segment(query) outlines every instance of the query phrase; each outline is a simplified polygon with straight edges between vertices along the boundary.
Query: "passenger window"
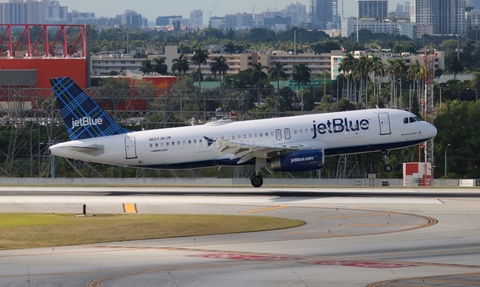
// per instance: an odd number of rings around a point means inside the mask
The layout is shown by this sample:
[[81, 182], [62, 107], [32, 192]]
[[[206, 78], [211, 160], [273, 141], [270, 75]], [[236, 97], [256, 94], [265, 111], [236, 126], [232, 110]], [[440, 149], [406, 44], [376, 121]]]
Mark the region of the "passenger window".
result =
[[263, 134], [261, 133], [258, 135], [261, 137], [263, 137]]
[[162, 148], [164, 145], [164, 143], [161, 143]]
[[169, 142], [166, 142], [166, 146], [169, 146]]
[[232, 139], [235, 140], [235, 136], [232, 136]]
[[177, 141], [177, 145], [180, 145], [180, 141]]
[[175, 142], [172, 142], [172, 146], [176, 145], [175, 144]]
[[151, 143], [150, 145], [151, 149], [153, 146]]
[[186, 141], [184, 139], [183, 142], [184, 146], [186, 143]]
[[197, 140], [195, 138], [194, 143], [197, 143]]
[[191, 140], [188, 140], [188, 144], [191, 144]]
[[199, 143], [202, 143], [202, 139], [199, 139]]

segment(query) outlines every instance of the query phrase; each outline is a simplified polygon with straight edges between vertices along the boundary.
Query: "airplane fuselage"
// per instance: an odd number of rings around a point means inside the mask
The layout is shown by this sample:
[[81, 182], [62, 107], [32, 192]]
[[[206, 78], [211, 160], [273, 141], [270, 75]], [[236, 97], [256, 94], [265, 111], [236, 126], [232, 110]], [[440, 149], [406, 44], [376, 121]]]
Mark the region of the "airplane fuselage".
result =
[[[220, 155], [218, 143], [222, 142], [255, 147], [283, 147], [286, 151], [291, 147], [298, 149], [314, 149], [323, 150], [325, 156], [340, 154], [371, 152], [395, 149], [409, 146], [423, 142], [433, 137], [437, 130], [431, 125], [418, 119], [411, 113], [399, 110], [385, 109], [370, 109], [365, 110], [319, 114], [237, 122], [219, 121], [200, 126], [159, 129], [71, 141], [57, 144], [51, 147], [52, 154], [64, 157], [94, 162], [124, 166], [167, 169], [184, 169], [205, 167], [219, 165], [237, 165], [238, 158], [232, 159], [231, 155]], [[101, 119], [93, 120], [86, 118], [72, 123], [72, 127], [98, 124]], [[254, 157], [269, 159], [273, 155], [259, 152]], [[241, 164], [254, 164], [251, 160]]]

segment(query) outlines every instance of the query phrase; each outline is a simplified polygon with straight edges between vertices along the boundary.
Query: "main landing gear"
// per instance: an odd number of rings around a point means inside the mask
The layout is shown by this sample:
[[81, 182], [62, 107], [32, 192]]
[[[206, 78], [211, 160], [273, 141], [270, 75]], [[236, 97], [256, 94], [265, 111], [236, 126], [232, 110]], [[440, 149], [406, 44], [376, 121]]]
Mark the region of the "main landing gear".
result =
[[262, 176], [258, 173], [254, 173], [250, 178], [251, 183], [253, 187], [257, 188], [262, 186], [263, 184], [263, 180]]
[[388, 164], [388, 155], [389, 151], [385, 150], [383, 150], [381, 151], [382, 155], [382, 159], [385, 165], [384, 168], [385, 172], [391, 172], [393, 168], [392, 167], [392, 166]]
[[253, 187], [258, 188], [262, 186], [263, 184], [263, 179], [260, 173], [260, 169], [266, 166], [267, 166], [267, 164], [266, 159], [256, 157], [255, 160], [255, 171], [253, 175], [250, 178], [251, 183]]

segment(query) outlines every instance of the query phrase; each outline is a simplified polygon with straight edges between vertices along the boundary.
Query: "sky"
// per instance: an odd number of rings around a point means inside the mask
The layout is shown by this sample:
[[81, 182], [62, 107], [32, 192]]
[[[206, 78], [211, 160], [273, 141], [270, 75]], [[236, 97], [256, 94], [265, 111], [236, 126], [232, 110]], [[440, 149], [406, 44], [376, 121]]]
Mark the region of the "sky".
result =
[[[253, 8], [256, 13], [269, 10], [281, 10], [295, 1], [307, 6], [308, 13], [310, 0], [217, 0], [135, 0], [137, 1], [128, 0], [58, 0], [62, 6], [68, 6], [69, 11], [76, 10], [83, 12], [94, 12], [97, 17], [103, 16], [112, 17], [122, 14], [127, 10], [133, 10], [147, 18], [149, 22], [154, 22], [157, 16], [181, 15], [185, 18], [190, 18], [190, 12], [196, 9], [202, 10], [204, 15], [204, 24], [208, 23], [209, 13], [211, 11], [211, 16], [223, 16], [226, 14], [245, 13], [251, 13]], [[341, 15], [341, 2], [343, 1], [345, 6], [345, 16], [351, 16], [355, 15], [356, 0], [339, 0], [339, 12]], [[397, 4], [405, 2], [409, 0], [389, 0], [389, 11], [394, 10]]]

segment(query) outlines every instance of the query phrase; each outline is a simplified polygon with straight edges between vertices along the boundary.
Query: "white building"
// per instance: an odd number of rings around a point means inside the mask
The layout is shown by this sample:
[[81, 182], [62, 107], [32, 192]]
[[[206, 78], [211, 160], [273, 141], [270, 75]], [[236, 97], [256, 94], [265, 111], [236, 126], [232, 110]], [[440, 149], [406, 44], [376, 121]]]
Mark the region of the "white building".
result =
[[287, 6], [285, 10], [281, 10], [284, 11], [284, 17], [290, 17], [292, 22], [292, 26], [300, 26], [308, 22], [308, 15], [306, 6], [298, 2], [294, 2]]
[[467, 27], [479, 27], [480, 25], [480, 9], [475, 9], [469, 12], [466, 12], [466, 17]]
[[10, 0], [10, 3], [0, 3], [0, 24], [35, 24], [56, 23], [60, 23], [62, 24], [67, 23], [67, 13], [68, 7], [59, 5], [59, 1], [47, 0]]
[[398, 28], [398, 24], [390, 21], [377, 21], [374, 19], [360, 19], [358, 22], [357, 19], [353, 17], [342, 18], [341, 33], [341, 37], [348, 37], [352, 35], [352, 33], [356, 34], [357, 30], [362, 30], [364, 29], [372, 31], [374, 33], [397, 33]]
[[210, 28], [220, 29], [221, 30], [225, 28], [225, 17], [219, 17], [215, 16], [210, 18], [209, 25]]
[[203, 27], [203, 11], [201, 10], [193, 10], [190, 14], [190, 26], [194, 28], [198, 28]]
[[235, 14], [225, 15], [225, 29], [228, 30], [232, 29], [234, 30], [249, 29], [253, 28], [253, 16], [252, 14], [244, 13], [239, 13]]
[[409, 19], [410, 17], [410, 2], [406, 2], [402, 4], [397, 4], [395, 11], [395, 17], [405, 19], [403, 18]]

